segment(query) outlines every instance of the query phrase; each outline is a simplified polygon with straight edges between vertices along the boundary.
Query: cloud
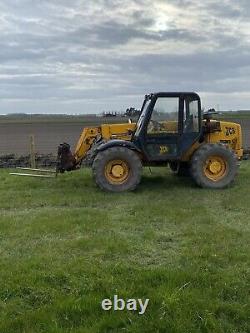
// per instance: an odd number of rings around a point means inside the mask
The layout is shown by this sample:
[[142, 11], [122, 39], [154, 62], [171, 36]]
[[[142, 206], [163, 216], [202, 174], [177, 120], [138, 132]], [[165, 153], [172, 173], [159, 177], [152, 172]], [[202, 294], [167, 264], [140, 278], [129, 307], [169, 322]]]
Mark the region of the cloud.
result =
[[[31, 0], [0, 1], [0, 113], [17, 112], [18, 108], [20, 112], [50, 112], [55, 109], [64, 112], [98, 112], [110, 108], [123, 109], [132, 105], [139, 106], [143, 95], [147, 92], [161, 90], [195, 90], [210, 98], [210, 103], [219, 102], [224, 108], [247, 108], [250, 101], [246, 96], [250, 90], [248, 79], [250, 68], [249, 26], [250, 4], [247, 0], [223, 0], [219, 2], [214, 0], [203, 2], [196, 0], [157, 0], [153, 2], [146, 0], [133, 0], [126, 2], [119, 0], [77, 0], [67, 1], [45, 0], [35, 2]], [[243, 92], [245, 96], [241, 99], [234, 96]]]

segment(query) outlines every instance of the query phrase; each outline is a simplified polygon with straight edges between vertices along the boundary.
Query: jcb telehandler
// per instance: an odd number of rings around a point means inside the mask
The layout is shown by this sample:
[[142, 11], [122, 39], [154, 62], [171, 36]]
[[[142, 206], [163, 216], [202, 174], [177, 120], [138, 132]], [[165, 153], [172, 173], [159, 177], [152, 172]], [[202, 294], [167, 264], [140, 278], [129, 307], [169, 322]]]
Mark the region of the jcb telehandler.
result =
[[76, 147], [75, 152], [71, 153], [69, 144], [64, 143], [59, 146], [58, 151], [57, 173], [79, 169], [82, 163], [90, 165], [96, 182], [101, 189], [116, 192], [134, 190], [140, 182], [143, 166], [164, 166], [169, 165], [173, 172], [178, 174], [189, 173], [196, 183], [201, 187], [214, 188], [225, 188], [233, 182], [237, 173], [239, 162], [243, 156], [241, 128], [239, 124], [228, 122], [212, 120], [211, 113], [202, 113], [200, 98], [195, 92], [161, 92], [146, 95], [142, 107], [137, 123], [113, 124], [106, 124], [96, 127], [84, 128]]

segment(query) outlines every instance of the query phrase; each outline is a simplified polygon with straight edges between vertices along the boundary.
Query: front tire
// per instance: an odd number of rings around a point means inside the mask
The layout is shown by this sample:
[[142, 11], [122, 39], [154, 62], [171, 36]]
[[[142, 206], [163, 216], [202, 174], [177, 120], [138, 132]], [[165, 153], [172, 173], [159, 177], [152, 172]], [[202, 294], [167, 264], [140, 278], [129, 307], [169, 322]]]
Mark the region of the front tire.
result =
[[93, 174], [96, 184], [103, 190], [107, 191], [116, 192], [131, 191], [135, 189], [140, 182], [142, 170], [142, 164], [140, 159], [137, 153], [125, 147], [112, 147], [98, 153], [94, 160], [92, 167]]
[[237, 174], [238, 168], [238, 161], [235, 153], [223, 144], [204, 144], [195, 152], [191, 160], [191, 175], [194, 180], [200, 187], [209, 188], [219, 189], [224, 188], [230, 186], [233, 182]]

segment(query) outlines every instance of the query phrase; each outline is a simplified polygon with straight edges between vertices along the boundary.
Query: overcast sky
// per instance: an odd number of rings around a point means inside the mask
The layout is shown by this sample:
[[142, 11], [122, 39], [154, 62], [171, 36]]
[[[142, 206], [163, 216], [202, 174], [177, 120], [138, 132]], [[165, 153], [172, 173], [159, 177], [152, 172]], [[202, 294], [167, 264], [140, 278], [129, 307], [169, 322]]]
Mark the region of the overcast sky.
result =
[[35, 113], [91, 113], [106, 110], [123, 110], [130, 106], [140, 107], [145, 93], [160, 91], [197, 91], [202, 96], [204, 108], [214, 107], [222, 109], [250, 109], [250, 0], [130, 0], [0, 0], [0, 113], [20, 112]]

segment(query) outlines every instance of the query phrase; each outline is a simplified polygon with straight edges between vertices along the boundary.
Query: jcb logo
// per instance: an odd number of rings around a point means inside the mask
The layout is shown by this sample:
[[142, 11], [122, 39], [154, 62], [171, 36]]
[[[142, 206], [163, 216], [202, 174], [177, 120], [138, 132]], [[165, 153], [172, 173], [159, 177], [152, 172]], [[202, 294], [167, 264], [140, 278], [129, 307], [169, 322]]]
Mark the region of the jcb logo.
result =
[[164, 154], [168, 152], [168, 147], [166, 146], [160, 146], [160, 154]]
[[226, 136], [227, 136], [235, 134], [235, 128], [231, 127], [226, 127], [226, 134], [225, 132]]

